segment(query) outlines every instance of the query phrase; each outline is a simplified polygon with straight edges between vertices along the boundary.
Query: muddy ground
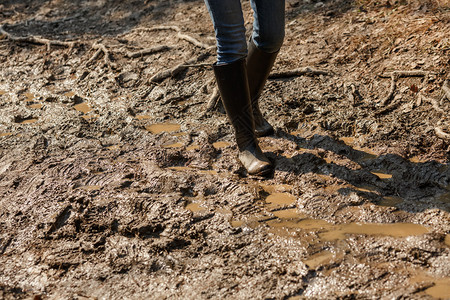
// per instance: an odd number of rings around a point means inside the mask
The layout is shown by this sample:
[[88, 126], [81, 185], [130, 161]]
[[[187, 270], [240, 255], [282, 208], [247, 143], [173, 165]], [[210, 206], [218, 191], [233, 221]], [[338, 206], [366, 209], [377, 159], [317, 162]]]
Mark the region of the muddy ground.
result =
[[[214, 88], [211, 66], [215, 58], [213, 28], [202, 1], [33, 0], [0, 2], [0, 202], [0, 298], [69, 299], [175, 298], [286, 299], [444, 298], [450, 296], [450, 139], [450, 98], [445, 92], [446, 80], [450, 78], [450, 6], [448, 0], [401, 1], [287, 0], [286, 39], [273, 72], [283, 72], [307, 67], [324, 73], [270, 79], [260, 101], [264, 113], [276, 129], [275, 135], [259, 139], [263, 149], [277, 166], [271, 178], [246, 177], [235, 156], [237, 151], [230, 127], [220, 105], [206, 110]], [[243, 1], [247, 30], [251, 31], [251, 11], [248, 1]], [[161, 72], [185, 63], [189, 64], [161, 77]]]

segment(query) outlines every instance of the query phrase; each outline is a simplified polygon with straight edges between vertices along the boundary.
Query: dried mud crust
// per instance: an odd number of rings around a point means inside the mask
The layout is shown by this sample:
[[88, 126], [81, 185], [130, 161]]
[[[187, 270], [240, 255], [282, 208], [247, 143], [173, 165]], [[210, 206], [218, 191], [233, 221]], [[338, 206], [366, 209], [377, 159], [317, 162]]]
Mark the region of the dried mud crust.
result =
[[[212, 70], [215, 54], [213, 29], [202, 1], [1, 1], [0, 12], [0, 238], [0, 298], [105, 298], [188, 298], [277, 299], [318, 298], [430, 298], [447, 296], [450, 273], [450, 227], [449, 108], [450, 8], [446, 1], [287, 1], [286, 40], [260, 102], [264, 113], [277, 130], [273, 136], [259, 139], [263, 149], [277, 165], [271, 178], [244, 177], [237, 161], [231, 129], [220, 106], [216, 105]], [[248, 1], [243, 1], [247, 30], [251, 31], [251, 11]]]

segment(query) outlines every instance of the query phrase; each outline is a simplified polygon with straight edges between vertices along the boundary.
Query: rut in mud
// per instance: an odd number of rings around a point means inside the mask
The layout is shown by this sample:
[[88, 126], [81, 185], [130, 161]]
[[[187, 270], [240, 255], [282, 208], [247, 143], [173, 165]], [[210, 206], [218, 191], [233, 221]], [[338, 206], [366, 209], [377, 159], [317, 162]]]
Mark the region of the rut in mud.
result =
[[[261, 298], [286, 299], [309, 298], [446, 298], [450, 293], [450, 218], [449, 117], [450, 7], [447, 1], [309, 1], [287, 0], [286, 40], [260, 102], [265, 114], [276, 129], [275, 135], [259, 139], [262, 147], [277, 167], [271, 178], [246, 177], [235, 156], [237, 150], [224, 111], [215, 101], [211, 65], [215, 59], [213, 29], [202, 1], [90, 1], [42, 0], [38, 1], [3, 1], [0, 5], [0, 297], [4, 298], [163, 298]], [[251, 31], [251, 9], [248, 1], [243, 1], [247, 30]]]

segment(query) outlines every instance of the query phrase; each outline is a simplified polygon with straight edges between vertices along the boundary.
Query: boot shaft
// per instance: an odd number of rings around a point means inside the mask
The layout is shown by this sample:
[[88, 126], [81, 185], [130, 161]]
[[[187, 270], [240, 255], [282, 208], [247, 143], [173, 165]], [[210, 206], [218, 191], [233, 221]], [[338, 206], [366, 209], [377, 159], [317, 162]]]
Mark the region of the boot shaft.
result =
[[246, 68], [246, 59], [242, 59], [228, 64], [214, 65], [213, 68], [222, 101], [230, 122], [234, 128], [236, 136], [236, 140], [239, 148], [241, 150], [256, 143], [255, 140], [254, 125], [251, 101]]

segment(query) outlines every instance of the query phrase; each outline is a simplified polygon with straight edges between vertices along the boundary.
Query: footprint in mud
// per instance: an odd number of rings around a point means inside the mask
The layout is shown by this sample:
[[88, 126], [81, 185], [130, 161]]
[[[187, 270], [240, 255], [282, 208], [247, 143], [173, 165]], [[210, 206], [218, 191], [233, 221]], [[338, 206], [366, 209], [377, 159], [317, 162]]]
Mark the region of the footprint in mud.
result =
[[[344, 240], [353, 235], [389, 236], [399, 238], [411, 236], [421, 235], [429, 232], [429, 229], [422, 225], [410, 223], [355, 223], [355, 222], [339, 224], [333, 224], [321, 219], [312, 219], [303, 213], [299, 212], [297, 208], [291, 208], [295, 205], [297, 197], [287, 192], [292, 189], [292, 186], [286, 185], [263, 185], [260, 186], [269, 194], [266, 198], [266, 209], [276, 217], [261, 221], [273, 229], [280, 229], [283, 231], [275, 230], [273, 232], [283, 235], [290, 229], [314, 232], [319, 236], [321, 243], [326, 242], [332, 242], [338, 240]], [[392, 201], [400, 201], [395, 197], [392, 199], [386, 199], [385, 205], [392, 204]], [[232, 226], [243, 226], [242, 222], [233, 221]]]

